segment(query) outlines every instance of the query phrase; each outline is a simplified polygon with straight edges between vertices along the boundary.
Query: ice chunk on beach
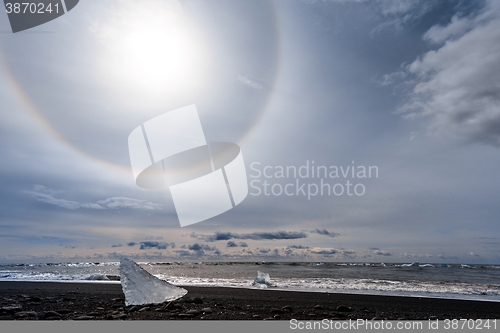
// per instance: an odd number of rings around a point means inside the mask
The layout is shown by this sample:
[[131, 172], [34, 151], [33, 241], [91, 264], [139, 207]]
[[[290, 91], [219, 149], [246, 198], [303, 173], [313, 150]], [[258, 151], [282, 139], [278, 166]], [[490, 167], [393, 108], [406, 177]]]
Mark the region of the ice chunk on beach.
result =
[[189, 291], [171, 284], [152, 275], [130, 259], [124, 258], [120, 260], [120, 276], [122, 288], [125, 298], [125, 305], [136, 305], [156, 303], [160, 303], [177, 299], [185, 295]]
[[270, 275], [267, 273], [262, 272], [258, 271], [257, 277], [255, 278], [253, 284], [251, 284], [255, 287], [263, 289], [268, 287], [271, 286]]

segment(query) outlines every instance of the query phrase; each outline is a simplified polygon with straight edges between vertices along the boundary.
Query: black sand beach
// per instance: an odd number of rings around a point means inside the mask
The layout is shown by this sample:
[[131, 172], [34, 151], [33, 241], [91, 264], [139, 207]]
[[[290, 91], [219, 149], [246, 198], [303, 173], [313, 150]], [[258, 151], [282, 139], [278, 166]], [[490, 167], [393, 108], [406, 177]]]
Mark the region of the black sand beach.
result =
[[288, 320], [293, 319], [312, 320], [333, 319], [343, 320], [348, 319], [420, 320], [435, 319], [487, 319], [500, 318], [500, 302], [489, 302], [425, 298], [343, 294], [315, 293], [209, 287], [184, 287], [190, 292], [179, 300], [168, 303], [138, 306], [125, 306], [121, 284], [90, 283], [23, 282], [0, 282], [0, 320], [267, 320]]

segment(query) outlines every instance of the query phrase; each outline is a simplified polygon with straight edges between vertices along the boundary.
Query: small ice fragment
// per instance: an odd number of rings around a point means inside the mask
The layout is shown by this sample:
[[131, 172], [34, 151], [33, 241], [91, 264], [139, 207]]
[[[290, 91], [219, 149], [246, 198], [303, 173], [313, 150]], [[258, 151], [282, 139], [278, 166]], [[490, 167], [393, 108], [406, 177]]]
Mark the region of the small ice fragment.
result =
[[253, 284], [251, 284], [255, 287], [263, 289], [268, 287], [271, 286], [270, 275], [267, 273], [265, 273], [258, 271], [257, 277], [255, 278]]
[[185, 295], [188, 291], [182, 288], [173, 285], [163, 280], [157, 278], [145, 270], [132, 260], [123, 257], [120, 262], [120, 278], [123, 292], [125, 296], [125, 305], [136, 305], [158, 303], [175, 300]]

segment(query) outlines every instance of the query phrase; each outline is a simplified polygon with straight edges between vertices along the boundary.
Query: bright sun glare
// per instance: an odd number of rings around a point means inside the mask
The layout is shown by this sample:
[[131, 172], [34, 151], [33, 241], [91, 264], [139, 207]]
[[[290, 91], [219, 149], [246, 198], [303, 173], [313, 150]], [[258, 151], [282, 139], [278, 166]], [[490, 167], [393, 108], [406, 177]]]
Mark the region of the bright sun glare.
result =
[[131, 88], [147, 95], [156, 94], [184, 94], [200, 86], [204, 73], [208, 67], [205, 63], [207, 58], [201, 39], [196, 29], [183, 14], [181, 5], [176, 0], [168, 1], [155, 1], [131, 1], [119, 2], [119, 6], [112, 17], [101, 24], [95, 29], [106, 50], [105, 63], [105, 68], [112, 76], [114, 83], [124, 88]]

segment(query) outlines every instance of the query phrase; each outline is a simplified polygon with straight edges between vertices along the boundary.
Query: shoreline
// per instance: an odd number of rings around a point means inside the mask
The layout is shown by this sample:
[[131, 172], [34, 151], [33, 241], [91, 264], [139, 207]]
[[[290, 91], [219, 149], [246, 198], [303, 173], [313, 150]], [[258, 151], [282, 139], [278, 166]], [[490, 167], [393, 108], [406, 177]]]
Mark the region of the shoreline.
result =
[[0, 320], [265, 320], [318, 320], [327, 319], [340, 320], [355, 319], [406, 320], [461, 319], [500, 319], [500, 302], [460, 300], [422, 297], [389, 296], [358, 294], [284, 291], [268, 289], [252, 289], [225, 287], [203, 287], [181, 286], [188, 290], [188, 294], [174, 302], [149, 305], [125, 306], [125, 299], [120, 284], [114, 281], [69, 283], [40, 281], [28, 282], [0, 281]]
[[[284, 288], [271, 287], [267, 289], [252, 288], [251, 286], [247, 287], [237, 286], [222, 286], [200, 285], [180, 285], [175, 285], [184, 288], [226, 288], [233, 289], [256, 290], [264, 290], [303, 293], [327, 294], [358, 295], [387, 297], [398, 297], [439, 299], [450, 300], [472, 301], [485, 302], [500, 303], [500, 300], [492, 299], [478, 299], [474, 297], [466, 298], [468, 297], [461, 298], [460, 296], [454, 297], [448, 297], [437, 295], [414, 295], [394, 294], [372, 291], [361, 292], [351, 291], [342, 292], [323, 290], [296, 290]], [[102, 284], [121, 285], [120, 280], [34, 280], [30, 281], [24, 280], [0, 280], [0, 284], [5, 282], [26, 283], [62, 283], [79, 284], [77, 283], [86, 284]]]

